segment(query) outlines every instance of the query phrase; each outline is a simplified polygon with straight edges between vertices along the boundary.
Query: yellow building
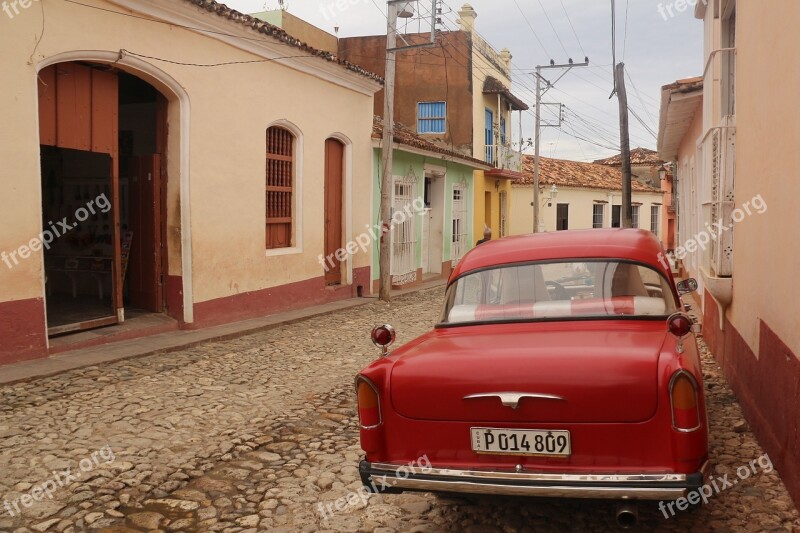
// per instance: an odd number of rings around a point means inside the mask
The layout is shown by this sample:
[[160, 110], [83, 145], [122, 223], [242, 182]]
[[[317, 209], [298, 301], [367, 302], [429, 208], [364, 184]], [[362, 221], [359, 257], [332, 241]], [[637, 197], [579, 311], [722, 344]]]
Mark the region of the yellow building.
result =
[[484, 233], [484, 228], [490, 228], [492, 238], [500, 238], [511, 234], [509, 225], [512, 218], [512, 211], [510, 199], [512, 182], [522, 179], [521, 157], [520, 151], [512, 147], [511, 112], [528, 110], [528, 105], [511, 93], [511, 53], [506, 49], [498, 52], [475, 31], [476, 11], [466, 3], [459, 12], [462, 31], [471, 35], [470, 61], [473, 88], [482, 88], [472, 91], [472, 136], [473, 157], [483, 160], [495, 166], [493, 170], [475, 172], [474, 179], [475, 186], [474, 235], [480, 238]]
[[[370, 253], [338, 253], [371, 223], [368, 196], [371, 189], [373, 98], [382, 85], [379, 77], [312, 48], [275, 27], [211, 1], [96, 0], [86, 5], [66, 2], [16, 3], [10, 14], [3, 13], [0, 62], [4, 88], [0, 109], [0, 299], [0, 363], [42, 356], [113, 337], [114, 325], [128, 320], [127, 336], [145, 313], [157, 331], [197, 327], [251, 317], [355, 295], [359, 286], [370, 292]], [[76, 332], [101, 326], [113, 328], [91, 338]], [[334, 253], [335, 262], [327, 267], [320, 259]]]

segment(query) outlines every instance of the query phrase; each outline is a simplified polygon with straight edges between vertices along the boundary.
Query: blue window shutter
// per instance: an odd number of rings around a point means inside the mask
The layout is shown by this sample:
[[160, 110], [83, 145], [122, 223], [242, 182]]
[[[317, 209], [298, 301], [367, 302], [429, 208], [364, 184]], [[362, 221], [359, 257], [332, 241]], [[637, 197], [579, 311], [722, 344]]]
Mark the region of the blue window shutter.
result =
[[418, 105], [418, 133], [429, 133], [444, 134], [446, 131], [446, 102], [420, 102]]

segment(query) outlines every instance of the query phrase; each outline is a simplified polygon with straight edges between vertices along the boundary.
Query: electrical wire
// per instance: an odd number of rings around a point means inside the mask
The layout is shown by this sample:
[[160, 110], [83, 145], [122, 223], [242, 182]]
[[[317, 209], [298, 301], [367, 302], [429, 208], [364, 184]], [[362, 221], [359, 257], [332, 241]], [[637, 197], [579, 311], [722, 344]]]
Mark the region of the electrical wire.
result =
[[513, 0], [520, 13], [522, 14], [523, 18], [529, 27], [534, 36], [544, 52], [546, 53], [544, 54], [550, 58], [554, 57], [548, 52], [548, 50], [544, 45], [530, 22], [522, 9], [519, 4], [517, 0]]
[[585, 51], [578, 35], [574, 27], [569, 14], [564, 4], [563, 0], [560, 0], [561, 5], [574, 36], [584, 57], [588, 56]]
[[[571, 124], [572, 134], [565, 132], [568, 136], [571, 136], [579, 140], [593, 144], [602, 148], [617, 151], [619, 149], [609, 145], [605, 145], [588, 139], [584, 136], [579, 134]], [[608, 115], [613, 116], [609, 113], [578, 98], [574, 97], [563, 91], [555, 87], [552, 87], [557, 91], [573, 98]], [[523, 83], [517, 83], [517, 85], [524, 87], [530, 92], [535, 94], [535, 90], [527, 86]], [[536, 119], [536, 114], [528, 109], [528, 113]], [[594, 132], [592, 133], [588, 133], [587, 136], [594, 136], [598, 134]], [[478, 65], [473, 65], [480, 70], [486, 70]], [[469, 62], [469, 58], [461, 52]], [[608, 142], [606, 137], [605, 142]]]
[[625, 13], [625, 20], [623, 45], [622, 62], [624, 63], [625, 59], [626, 45], [627, 41], [628, 25], [628, 12], [629, 8], [630, 0], [626, 0]]
[[571, 56], [570, 55], [560, 37], [558, 32], [555, 28], [544, 6], [540, 0], [538, 2], [545, 16], [545, 17], [554, 33], [562, 49], [567, 57]]

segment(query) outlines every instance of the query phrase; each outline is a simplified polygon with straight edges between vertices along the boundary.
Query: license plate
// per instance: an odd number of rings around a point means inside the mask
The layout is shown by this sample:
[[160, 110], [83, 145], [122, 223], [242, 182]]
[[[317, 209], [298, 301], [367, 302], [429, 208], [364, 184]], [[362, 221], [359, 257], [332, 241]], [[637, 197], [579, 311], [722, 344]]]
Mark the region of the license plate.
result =
[[486, 454], [533, 455], [542, 456], [569, 456], [571, 452], [570, 432], [565, 430], [518, 430], [494, 428], [471, 428], [471, 445], [474, 452]]

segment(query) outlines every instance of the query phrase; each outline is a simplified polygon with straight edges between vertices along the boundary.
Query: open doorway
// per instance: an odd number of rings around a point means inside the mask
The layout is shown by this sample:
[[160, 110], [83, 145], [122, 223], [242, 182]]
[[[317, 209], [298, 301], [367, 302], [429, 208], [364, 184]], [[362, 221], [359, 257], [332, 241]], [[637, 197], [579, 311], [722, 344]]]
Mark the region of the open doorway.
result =
[[444, 233], [444, 194], [445, 178], [431, 173], [425, 176], [424, 196], [426, 221], [424, 221], [422, 250], [423, 254], [423, 276], [442, 273]]
[[103, 65], [73, 62], [55, 65], [41, 70], [39, 81], [43, 241], [50, 229], [51, 242], [44, 246], [46, 301], [48, 335], [52, 336], [115, 324], [140, 313], [161, 313], [165, 309], [163, 288], [165, 227], [164, 206], [165, 173], [162, 168], [166, 147], [166, 100], [155, 88], [136, 77]]
[[41, 146], [43, 235], [45, 262], [45, 282], [48, 325], [52, 333], [67, 332], [89, 323], [102, 325], [117, 322], [113, 294], [114, 258], [114, 226], [111, 199], [113, 161], [109, 154], [47, 146]]

